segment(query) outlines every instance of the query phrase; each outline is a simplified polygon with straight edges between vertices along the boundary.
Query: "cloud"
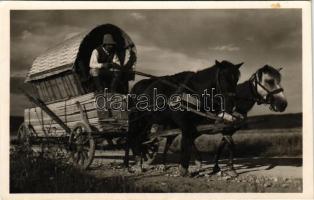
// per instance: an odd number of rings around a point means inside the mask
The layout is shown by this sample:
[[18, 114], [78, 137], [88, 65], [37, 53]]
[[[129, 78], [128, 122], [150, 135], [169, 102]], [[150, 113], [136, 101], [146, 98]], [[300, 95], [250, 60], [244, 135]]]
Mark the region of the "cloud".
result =
[[205, 59], [200, 59], [191, 55], [188, 55], [183, 53], [177, 52], [167, 49], [154, 46], [145, 46], [141, 45], [137, 47], [138, 51], [138, 56], [137, 69], [144, 72], [159, 76], [173, 74], [184, 71], [195, 71], [209, 66], [208, 64], [209, 62]]
[[24, 40], [29, 38], [32, 37], [32, 33], [30, 31], [26, 30], [24, 30], [21, 34], [21, 40]]
[[239, 51], [240, 49], [240, 47], [236, 46], [233, 44], [229, 44], [227, 45], [218, 46], [211, 48], [209, 49], [211, 49], [219, 51]]
[[137, 12], [136, 12], [134, 12], [130, 14], [134, 19], [139, 20], [143, 20], [147, 18], [142, 14]]
[[14, 71], [13, 70], [10, 74], [11, 77], [17, 77], [25, 79], [26, 76], [28, 72], [28, 69], [21, 69], [23, 70]]

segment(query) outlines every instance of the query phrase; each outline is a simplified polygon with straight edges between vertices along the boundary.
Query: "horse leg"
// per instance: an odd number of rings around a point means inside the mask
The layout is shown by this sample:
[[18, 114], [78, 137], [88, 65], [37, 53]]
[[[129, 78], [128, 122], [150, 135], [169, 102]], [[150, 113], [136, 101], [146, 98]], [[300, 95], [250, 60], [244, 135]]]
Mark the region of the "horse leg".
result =
[[221, 140], [216, 153], [214, 159], [214, 164], [213, 173], [217, 173], [217, 172], [221, 171], [221, 170], [219, 166], [219, 162], [220, 156], [226, 144], [226, 141], [224, 137]]
[[192, 148], [195, 137], [192, 136], [197, 134], [197, 131], [195, 127], [193, 126], [189, 126], [191, 127], [186, 127], [182, 129], [181, 151], [180, 168], [179, 166], [180, 175], [183, 176], [188, 176], [189, 174], [188, 170], [191, 153]]
[[142, 170], [142, 134], [140, 134], [144, 131], [141, 129], [136, 129], [136, 125], [134, 124], [133, 123], [130, 127], [130, 131], [127, 137], [128, 137], [127, 141], [128, 140], [125, 154], [126, 158], [125, 163], [129, 163], [128, 158], [130, 156], [126, 155], [129, 154], [129, 149], [131, 149], [133, 154], [135, 163], [131, 168], [130, 170], [134, 172], [141, 172]]
[[[124, 153], [129, 154], [129, 150], [130, 148], [131, 149], [133, 154], [135, 163], [131, 168], [130, 170], [133, 172], [141, 172], [142, 170], [142, 157], [140, 144], [135, 141], [137, 139], [133, 139], [132, 144], [131, 142], [129, 147], [128, 148], [127, 146], [128, 150]], [[127, 163], [130, 161], [127, 161], [129, 160], [125, 161]], [[129, 157], [128, 155], [125, 156]]]
[[202, 165], [202, 157], [200, 151], [199, 152], [196, 146], [195, 141], [194, 141], [192, 145], [193, 150], [195, 157], [195, 163], [198, 169], [201, 169]]
[[235, 177], [238, 176], [238, 175], [234, 168], [233, 162], [235, 150], [235, 145], [233, 139], [231, 135], [226, 135], [228, 136], [225, 136], [226, 141], [227, 141], [229, 153], [229, 160], [227, 165], [228, 171], [227, 170], [228, 175]]
[[129, 157], [130, 143], [130, 137], [128, 133], [127, 135], [127, 140], [125, 146], [125, 151], [124, 164], [125, 168], [128, 168], [129, 166]]
[[164, 166], [164, 170], [166, 170], [166, 169], [167, 165], [166, 167], [167, 159], [167, 154], [169, 150], [170, 146], [172, 143], [174, 138], [169, 138], [168, 136], [166, 143], [163, 153], [162, 158], [162, 162]]

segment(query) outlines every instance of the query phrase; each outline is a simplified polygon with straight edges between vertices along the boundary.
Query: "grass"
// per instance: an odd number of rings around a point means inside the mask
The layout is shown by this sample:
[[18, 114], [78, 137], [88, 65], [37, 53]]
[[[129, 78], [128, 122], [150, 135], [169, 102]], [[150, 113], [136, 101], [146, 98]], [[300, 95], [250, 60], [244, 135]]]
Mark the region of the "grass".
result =
[[28, 148], [19, 147], [12, 149], [10, 159], [10, 193], [68, 193], [89, 192], [126, 192], [134, 189], [132, 188], [133, 184], [122, 176], [116, 176], [99, 179], [71, 166], [66, 164], [60, 160], [56, 159], [52, 159], [36, 154], [31, 150], [24, 150]]
[[[233, 136], [234, 141], [236, 146], [236, 157], [245, 157], [260, 156], [264, 157], [291, 156], [289, 157], [298, 156], [302, 156], [302, 128], [295, 128], [293, 129], [275, 129], [253, 130], [243, 130], [236, 132]], [[222, 137], [222, 134], [217, 134], [213, 135], [202, 135], [196, 139], [195, 143], [199, 151], [204, 152], [207, 154], [211, 155], [215, 154], [217, 148]], [[172, 152], [179, 152], [180, 142], [180, 138], [176, 138], [171, 147]]]

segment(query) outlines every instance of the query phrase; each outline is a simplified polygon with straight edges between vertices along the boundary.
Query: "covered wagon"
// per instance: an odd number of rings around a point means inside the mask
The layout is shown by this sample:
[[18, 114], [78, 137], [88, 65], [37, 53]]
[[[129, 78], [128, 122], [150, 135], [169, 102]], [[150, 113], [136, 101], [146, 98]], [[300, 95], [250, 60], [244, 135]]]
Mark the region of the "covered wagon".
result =
[[[125, 95], [128, 91], [128, 81], [134, 79], [134, 73], [135, 59], [129, 60], [124, 59], [131, 59], [125, 55], [127, 51], [136, 56], [136, 49], [134, 44], [128, 35], [118, 27], [110, 24], [105, 24], [97, 27], [87, 32], [79, 34], [62, 42], [54, 47], [49, 49], [35, 59], [27, 75], [25, 82], [31, 84], [36, 87], [37, 95], [31, 95], [25, 92], [26, 96], [37, 106], [30, 108], [26, 108], [24, 112], [24, 122], [20, 127], [18, 135], [21, 140], [40, 139], [56, 139], [69, 142], [72, 160], [77, 165], [83, 168], [87, 168], [91, 164], [95, 148], [98, 140], [107, 140], [112, 146], [112, 139], [116, 137], [121, 137], [125, 136], [128, 129], [128, 115], [127, 111], [116, 110], [98, 109], [96, 102], [97, 94], [89, 73], [89, 64], [92, 51], [102, 44], [102, 39], [105, 34], [111, 34], [117, 45], [117, 54], [121, 63], [126, 63], [131, 64], [131, 69], [122, 72], [123, 79], [116, 95], [120, 95], [122, 100], [126, 100]], [[108, 94], [109, 97], [114, 94]]]

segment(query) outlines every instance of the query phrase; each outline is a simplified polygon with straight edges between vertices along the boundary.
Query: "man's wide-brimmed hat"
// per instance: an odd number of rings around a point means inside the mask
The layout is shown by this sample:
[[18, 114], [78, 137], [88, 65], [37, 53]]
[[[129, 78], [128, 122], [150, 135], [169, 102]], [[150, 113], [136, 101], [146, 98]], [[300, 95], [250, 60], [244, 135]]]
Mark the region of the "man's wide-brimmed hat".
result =
[[103, 44], [116, 44], [116, 43], [113, 38], [111, 34], [105, 34], [103, 37]]

